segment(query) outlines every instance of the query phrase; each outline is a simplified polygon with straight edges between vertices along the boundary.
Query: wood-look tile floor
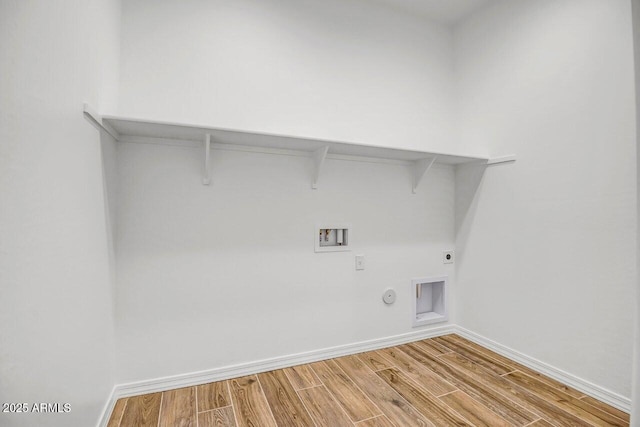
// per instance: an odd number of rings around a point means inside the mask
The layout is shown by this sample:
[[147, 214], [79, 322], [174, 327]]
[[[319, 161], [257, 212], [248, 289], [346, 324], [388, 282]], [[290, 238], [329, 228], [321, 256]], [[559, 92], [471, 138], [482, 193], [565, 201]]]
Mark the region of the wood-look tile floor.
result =
[[390, 348], [197, 386], [121, 399], [115, 405], [108, 427], [174, 427], [248, 426], [255, 427], [288, 426], [355, 426], [359, 427], [392, 426], [527, 426], [536, 427], [559, 426], [629, 426], [629, 415], [456, 335], [449, 335]]

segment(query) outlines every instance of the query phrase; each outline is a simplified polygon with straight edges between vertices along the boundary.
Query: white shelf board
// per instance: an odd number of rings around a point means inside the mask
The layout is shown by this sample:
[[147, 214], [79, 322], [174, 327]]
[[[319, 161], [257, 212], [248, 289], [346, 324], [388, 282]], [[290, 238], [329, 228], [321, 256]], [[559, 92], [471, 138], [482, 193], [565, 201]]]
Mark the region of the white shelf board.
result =
[[100, 120], [103, 125], [112, 129], [122, 136], [146, 137], [203, 142], [207, 134], [211, 134], [211, 141], [216, 143], [241, 146], [302, 151], [311, 153], [327, 147], [330, 154], [407, 161], [414, 161], [437, 156], [437, 163], [453, 165], [477, 161], [486, 163], [490, 158], [473, 155], [464, 155], [425, 151], [399, 149], [360, 143], [335, 141], [303, 137], [220, 128], [211, 126], [175, 123], [110, 115], [103, 115]]

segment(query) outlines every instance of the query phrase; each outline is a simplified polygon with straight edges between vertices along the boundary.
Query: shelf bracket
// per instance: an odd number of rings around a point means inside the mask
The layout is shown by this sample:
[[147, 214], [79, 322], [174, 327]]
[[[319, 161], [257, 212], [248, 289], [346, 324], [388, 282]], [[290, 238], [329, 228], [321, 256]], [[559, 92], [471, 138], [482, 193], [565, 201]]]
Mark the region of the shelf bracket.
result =
[[508, 155], [504, 156], [492, 158], [491, 158], [487, 161], [486, 166], [491, 165], [504, 163], [511, 162], [515, 162], [516, 160], [516, 155]]
[[422, 159], [414, 161], [413, 168], [413, 186], [412, 190], [414, 194], [417, 192], [417, 189], [421, 182], [423, 178], [436, 161], [437, 157], [437, 156], [430, 158]]
[[108, 123], [104, 122], [102, 116], [95, 111], [91, 107], [88, 103], [83, 103], [83, 113], [86, 119], [99, 130], [103, 130], [113, 137], [117, 141], [119, 141], [120, 137], [119, 133], [111, 126]]
[[321, 169], [326, 158], [328, 152], [329, 146], [325, 146], [313, 152], [313, 157], [314, 167], [313, 174], [312, 189], [317, 189], [317, 186]]
[[210, 162], [211, 140], [211, 135], [207, 133], [205, 138], [204, 145], [204, 168], [203, 185], [210, 185], [211, 181], [211, 166]]

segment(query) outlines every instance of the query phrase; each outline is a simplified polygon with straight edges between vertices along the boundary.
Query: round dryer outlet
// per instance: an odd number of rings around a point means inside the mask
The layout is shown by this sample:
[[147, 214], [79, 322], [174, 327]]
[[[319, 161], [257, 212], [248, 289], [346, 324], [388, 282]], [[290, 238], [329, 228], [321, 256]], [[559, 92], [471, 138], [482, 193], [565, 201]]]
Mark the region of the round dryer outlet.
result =
[[390, 289], [385, 290], [385, 291], [382, 298], [385, 304], [389, 304], [389, 305], [394, 303], [396, 299], [396, 293], [394, 289], [388, 288]]

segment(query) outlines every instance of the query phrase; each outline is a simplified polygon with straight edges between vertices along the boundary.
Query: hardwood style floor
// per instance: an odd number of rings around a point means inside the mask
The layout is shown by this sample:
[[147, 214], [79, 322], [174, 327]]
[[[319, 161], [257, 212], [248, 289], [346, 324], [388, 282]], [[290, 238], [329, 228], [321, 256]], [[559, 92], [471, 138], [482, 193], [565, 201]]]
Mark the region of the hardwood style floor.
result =
[[192, 427], [233, 426], [259, 427], [286, 426], [370, 427], [405, 426], [525, 426], [536, 427], [559, 426], [629, 426], [629, 415], [456, 335], [448, 335], [403, 345], [214, 383], [121, 399], [115, 405], [108, 427]]

